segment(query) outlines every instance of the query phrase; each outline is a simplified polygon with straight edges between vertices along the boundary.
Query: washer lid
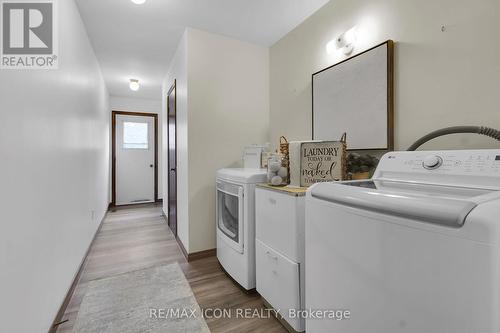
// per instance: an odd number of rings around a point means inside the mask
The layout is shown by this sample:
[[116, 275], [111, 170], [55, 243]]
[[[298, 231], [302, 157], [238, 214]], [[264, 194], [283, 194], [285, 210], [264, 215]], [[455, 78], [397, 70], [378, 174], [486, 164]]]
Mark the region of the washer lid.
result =
[[267, 170], [265, 169], [231, 168], [223, 169], [217, 171], [217, 179], [221, 179], [238, 183], [247, 184], [254, 184], [266, 182], [267, 178]]
[[322, 183], [314, 185], [310, 191], [310, 195], [315, 198], [346, 206], [415, 220], [455, 227], [461, 227], [464, 223], [467, 216], [480, 202], [489, 200], [495, 191], [480, 189], [441, 186], [410, 183], [375, 180], [373, 181], [362, 181], [331, 183]]

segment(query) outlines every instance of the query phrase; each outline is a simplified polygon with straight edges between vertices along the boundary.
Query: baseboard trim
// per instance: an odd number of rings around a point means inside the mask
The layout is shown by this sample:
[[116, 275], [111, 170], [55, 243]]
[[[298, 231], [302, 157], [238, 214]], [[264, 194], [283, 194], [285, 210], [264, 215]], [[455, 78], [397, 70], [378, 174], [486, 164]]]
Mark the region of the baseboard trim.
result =
[[179, 237], [176, 237], [176, 240], [181, 251], [188, 262], [190, 262], [206, 258], [215, 256], [216, 254], [216, 249], [211, 249], [192, 253], [188, 253]]
[[108, 208], [109, 209], [131, 208], [151, 205], [155, 205], [160, 203], [162, 202], [155, 201], [151, 201], [149, 202], [139, 202], [135, 203], [121, 204], [119, 205], [111, 203]]
[[189, 263], [189, 254], [188, 254], [186, 249], [185, 249], [184, 245], [178, 236], [175, 237], [179, 248], [186, 259]]
[[76, 288], [81, 278], [84, 269], [88, 261], [88, 257], [91, 248], [95, 240], [97, 235], [101, 229], [104, 221], [106, 218], [109, 210], [107, 210], [98, 227], [93, 237], [81, 262], [78, 270], [68, 291], [53, 321], [48, 333], [56, 333], [58, 326], [65, 322], [63, 320], [64, 314]]
[[208, 249], [210, 250], [206, 250], [188, 254], [188, 262], [192, 262], [193, 261], [202, 259], [210, 257], [216, 256], [216, 249]]

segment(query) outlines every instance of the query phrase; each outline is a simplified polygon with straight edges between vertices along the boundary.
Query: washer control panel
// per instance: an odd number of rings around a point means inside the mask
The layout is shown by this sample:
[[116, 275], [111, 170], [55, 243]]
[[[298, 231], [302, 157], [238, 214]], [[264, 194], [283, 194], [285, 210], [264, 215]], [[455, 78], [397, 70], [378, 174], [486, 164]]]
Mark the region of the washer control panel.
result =
[[500, 150], [491, 150], [467, 150], [445, 151], [426, 151], [404, 152], [394, 152], [388, 153], [383, 156], [377, 169], [377, 172], [405, 172], [431, 174], [435, 173], [440, 174], [465, 175], [490, 176], [500, 177]]

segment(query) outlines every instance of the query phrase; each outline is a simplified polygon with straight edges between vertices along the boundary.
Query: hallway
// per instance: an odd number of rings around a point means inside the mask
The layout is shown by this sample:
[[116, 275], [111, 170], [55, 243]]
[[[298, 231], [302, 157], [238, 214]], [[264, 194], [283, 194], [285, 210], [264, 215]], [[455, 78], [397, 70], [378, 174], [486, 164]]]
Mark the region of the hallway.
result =
[[[167, 265], [178, 261], [188, 281], [199, 304], [202, 309], [226, 308], [260, 309], [264, 306], [258, 293], [247, 294], [240, 289], [222, 270], [215, 256], [188, 263], [181, 252], [173, 235], [167, 225], [162, 214], [161, 206], [152, 204], [129, 207], [116, 208], [109, 212], [102, 225], [91, 248], [83, 273], [63, 317], [63, 323], [59, 325], [57, 332], [71, 332], [89, 282], [95, 280], [109, 277], [146, 268]], [[206, 318], [206, 322], [212, 332], [287, 332], [275, 318], [260, 319], [256, 318], [248, 319], [232, 318], [210, 319]]]

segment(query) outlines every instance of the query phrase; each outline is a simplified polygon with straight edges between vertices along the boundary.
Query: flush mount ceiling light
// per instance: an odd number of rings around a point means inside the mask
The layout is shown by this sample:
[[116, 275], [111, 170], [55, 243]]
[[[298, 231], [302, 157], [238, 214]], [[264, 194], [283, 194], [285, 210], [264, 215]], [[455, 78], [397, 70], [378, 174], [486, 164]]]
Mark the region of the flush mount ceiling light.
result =
[[356, 27], [353, 27], [335, 39], [329, 42], [326, 47], [328, 54], [333, 54], [336, 50], [340, 50], [344, 55], [349, 55], [354, 51], [355, 43], [357, 38], [356, 33]]
[[130, 0], [134, 3], [140, 5], [145, 3], [147, 1], [145, 0]]
[[130, 79], [129, 88], [133, 91], [138, 91], [140, 87], [139, 82], [139, 80], [135, 79]]

